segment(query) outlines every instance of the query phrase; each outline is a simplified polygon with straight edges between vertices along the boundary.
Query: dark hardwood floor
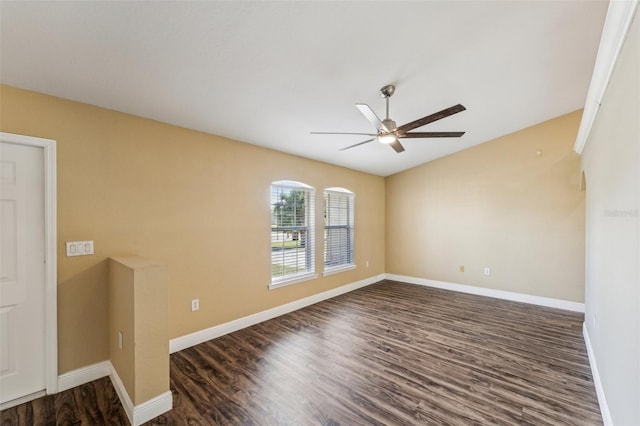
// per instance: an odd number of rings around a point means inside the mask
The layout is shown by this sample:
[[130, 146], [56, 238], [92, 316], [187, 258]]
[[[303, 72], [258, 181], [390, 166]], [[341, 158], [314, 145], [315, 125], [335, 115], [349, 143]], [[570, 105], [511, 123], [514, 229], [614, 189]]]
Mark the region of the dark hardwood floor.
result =
[[67, 425], [128, 425], [129, 423], [123, 408], [120, 404], [119, 398], [108, 377], [106, 377], [54, 395], [49, 395], [30, 402], [7, 409], [0, 412], [0, 425], [5, 426], [11, 425], [40, 426]]
[[[589, 425], [602, 424], [581, 330], [584, 315], [554, 309], [385, 281], [196, 346], [171, 355], [171, 384], [175, 409], [151, 421], [147, 425], [353, 425], [368, 424], [395, 425], [470, 425], [474, 424]], [[45, 403], [32, 402], [1, 412], [2, 424], [84, 424], [127, 424], [108, 378], [69, 391], [73, 396], [58, 395], [44, 398]]]

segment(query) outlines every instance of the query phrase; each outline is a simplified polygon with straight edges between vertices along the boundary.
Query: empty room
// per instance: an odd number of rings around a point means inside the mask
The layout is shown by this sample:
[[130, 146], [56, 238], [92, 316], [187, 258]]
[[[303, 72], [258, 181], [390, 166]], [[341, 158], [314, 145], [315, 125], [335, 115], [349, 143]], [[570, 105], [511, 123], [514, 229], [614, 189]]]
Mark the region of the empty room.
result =
[[640, 27], [637, 0], [603, 1], [0, 1], [0, 425], [640, 425]]

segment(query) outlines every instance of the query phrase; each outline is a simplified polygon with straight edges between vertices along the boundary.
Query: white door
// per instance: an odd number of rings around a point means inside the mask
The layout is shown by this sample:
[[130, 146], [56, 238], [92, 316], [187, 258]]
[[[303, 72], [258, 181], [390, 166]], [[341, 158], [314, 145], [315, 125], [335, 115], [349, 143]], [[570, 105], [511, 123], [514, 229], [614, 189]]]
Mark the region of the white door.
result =
[[0, 147], [0, 168], [1, 176], [0, 201], [0, 404], [42, 391], [46, 388], [45, 365], [46, 358], [45, 341], [45, 233], [44, 200], [44, 150], [40, 147], [1, 142]]

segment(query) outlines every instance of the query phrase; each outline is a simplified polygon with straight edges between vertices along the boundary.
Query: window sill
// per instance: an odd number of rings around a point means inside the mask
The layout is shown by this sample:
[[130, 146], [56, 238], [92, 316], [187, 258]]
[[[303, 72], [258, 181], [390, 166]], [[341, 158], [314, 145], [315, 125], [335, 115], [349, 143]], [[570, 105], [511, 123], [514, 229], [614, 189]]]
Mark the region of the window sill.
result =
[[305, 273], [307, 274], [302, 274], [294, 276], [294, 277], [281, 280], [273, 282], [267, 287], [271, 290], [307, 281], [318, 278], [318, 274], [314, 273]]
[[351, 265], [340, 266], [332, 268], [327, 269], [323, 272], [323, 276], [327, 276], [347, 271], [351, 270], [356, 269], [356, 265], [354, 264], [349, 264]]

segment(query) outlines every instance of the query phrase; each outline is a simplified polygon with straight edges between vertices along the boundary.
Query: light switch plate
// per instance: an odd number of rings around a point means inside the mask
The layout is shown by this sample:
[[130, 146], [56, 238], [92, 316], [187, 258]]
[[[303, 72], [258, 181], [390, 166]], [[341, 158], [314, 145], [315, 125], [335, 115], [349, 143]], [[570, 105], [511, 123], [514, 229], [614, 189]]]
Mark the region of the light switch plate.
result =
[[66, 242], [66, 254], [68, 257], [75, 256], [79, 256], [90, 255], [94, 254], [94, 240], [88, 241], [82, 241]]

